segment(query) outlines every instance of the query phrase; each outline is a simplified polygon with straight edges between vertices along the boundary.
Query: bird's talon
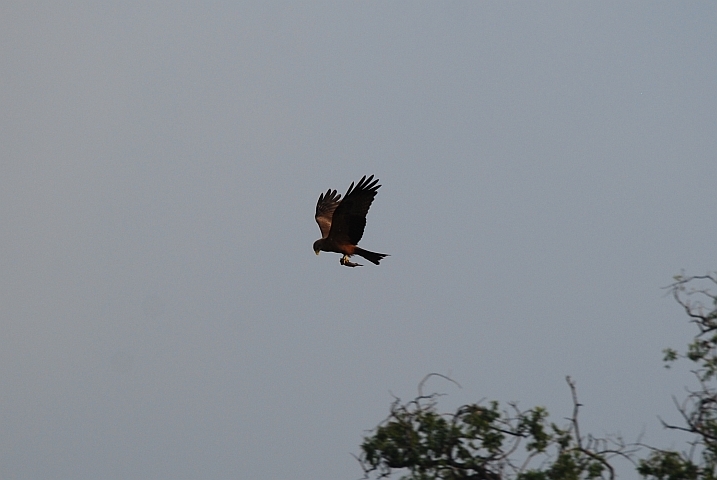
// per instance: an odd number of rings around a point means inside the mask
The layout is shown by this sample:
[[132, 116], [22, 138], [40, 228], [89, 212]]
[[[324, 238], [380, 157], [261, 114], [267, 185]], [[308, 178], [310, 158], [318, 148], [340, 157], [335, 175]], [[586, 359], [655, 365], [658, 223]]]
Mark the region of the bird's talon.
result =
[[348, 256], [344, 255], [340, 260], [340, 264], [348, 267], [352, 267], [363, 266], [363, 265], [356, 263], [354, 263], [350, 261]]

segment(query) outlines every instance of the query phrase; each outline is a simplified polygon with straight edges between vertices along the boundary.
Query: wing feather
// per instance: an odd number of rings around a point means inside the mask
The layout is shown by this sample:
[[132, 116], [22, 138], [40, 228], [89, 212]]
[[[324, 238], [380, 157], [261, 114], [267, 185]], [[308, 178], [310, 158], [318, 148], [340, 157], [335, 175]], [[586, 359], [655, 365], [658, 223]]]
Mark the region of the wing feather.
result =
[[356, 246], [363, 235], [366, 223], [366, 216], [379, 188], [378, 181], [372, 174], [369, 178], [364, 175], [356, 185], [352, 182], [343, 199], [333, 211], [333, 216], [328, 235], [335, 242], [339, 244], [349, 243]]
[[316, 221], [319, 226], [322, 236], [322, 238], [326, 238], [329, 234], [332, 224], [332, 217], [340, 202], [341, 196], [336, 190], [329, 189], [326, 193], [322, 193], [319, 198], [317, 203], [315, 217]]

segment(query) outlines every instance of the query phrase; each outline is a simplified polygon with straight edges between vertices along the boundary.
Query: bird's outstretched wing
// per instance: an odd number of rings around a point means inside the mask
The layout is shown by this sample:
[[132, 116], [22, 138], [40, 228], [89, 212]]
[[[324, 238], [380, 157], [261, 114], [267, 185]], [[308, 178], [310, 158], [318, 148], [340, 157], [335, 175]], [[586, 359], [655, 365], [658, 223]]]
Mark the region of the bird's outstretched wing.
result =
[[364, 176], [355, 187], [353, 181], [343, 199], [338, 205], [333, 212], [333, 217], [330, 228], [329, 235], [333, 241], [341, 244], [348, 243], [356, 246], [362, 237], [366, 223], [366, 216], [379, 188], [378, 179], [374, 180], [372, 175], [369, 177]]
[[325, 194], [321, 194], [318, 200], [316, 208], [315, 219], [318, 224], [323, 238], [326, 238], [329, 234], [332, 224], [332, 219], [334, 212], [338, 207], [341, 196], [336, 190], [329, 189]]

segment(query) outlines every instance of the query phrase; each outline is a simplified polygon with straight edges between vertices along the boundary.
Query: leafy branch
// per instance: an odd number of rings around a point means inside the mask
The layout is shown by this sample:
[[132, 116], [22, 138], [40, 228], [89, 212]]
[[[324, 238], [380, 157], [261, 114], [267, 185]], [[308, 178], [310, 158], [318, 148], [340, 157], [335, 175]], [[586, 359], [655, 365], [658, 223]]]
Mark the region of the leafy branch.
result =
[[679, 359], [687, 359], [697, 366], [692, 371], [697, 378], [699, 387], [694, 390], [688, 390], [688, 395], [681, 403], [673, 398], [684, 425], [674, 425], [661, 420], [665, 428], [694, 434], [688, 452], [679, 452], [648, 447], [651, 451], [648, 458], [640, 461], [638, 472], [646, 478], [658, 480], [715, 480], [717, 476], [717, 390], [715, 383], [717, 372], [717, 295], [711, 292], [717, 287], [717, 273], [698, 276], [690, 276], [678, 275], [674, 277], [674, 282], [666, 288], [697, 328], [698, 332], [683, 355], [670, 348], [664, 350], [666, 367]]
[[574, 406], [569, 425], [563, 428], [547, 421], [548, 413], [542, 406], [523, 411], [514, 403], [508, 403], [509, 409], [501, 409], [497, 401], [475, 403], [461, 406], [453, 413], [439, 413], [437, 407], [438, 393], [423, 395], [422, 388], [429, 375], [420, 382], [418, 397], [406, 403], [397, 398], [392, 403], [388, 417], [375, 428], [364, 440], [358, 460], [364, 472], [364, 478], [388, 478], [398, 471], [405, 474], [400, 478], [408, 480], [499, 480], [511, 478], [522, 480], [567, 480], [615, 478], [615, 470], [609, 461], [616, 456], [629, 459], [633, 452], [619, 439], [598, 439], [591, 436], [584, 438], [580, 436], [578, 417], [579, 407], [575, 384], [570, 378], [566, 379], [572, 393]]

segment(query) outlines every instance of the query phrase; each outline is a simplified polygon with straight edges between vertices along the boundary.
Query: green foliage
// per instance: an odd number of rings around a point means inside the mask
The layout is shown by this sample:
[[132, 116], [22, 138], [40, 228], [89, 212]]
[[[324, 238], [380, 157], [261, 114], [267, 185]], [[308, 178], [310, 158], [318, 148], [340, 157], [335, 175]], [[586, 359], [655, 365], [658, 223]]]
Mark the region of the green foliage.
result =
[[[360, 461], [367, 478], [372, 476], [379, 478], [389, 477], [396, 471], [403, 473], [406, 480], [448, 480], [471, 479], [497, 480], [507, 478], [522, 480], [575, 480], [604, 478], [606, 471], [612, 476], [612, 468], [607, 461], [610, 456], [620, 453], [620, 449], [607, 450], [608, 441], [588, 439], [586, 446], [577, 435], [577, 402], [571, 425], [566, 428], [547, 423], [548, 412], [541, 406], [522, 411], [513, 403], [508, 410], [501, 410], [498, 402], [464, 405], [451, 414], [441, 414], [436, 409], [438, 394], [425, 396], [421, 395], [410, 402], [402, 403], [398, 399], [392, 404], [389, 416], [363, 441]], [[533, 461], [540, 458], [540, 466], [529, 468]], [[574, 384], [568, 379], [571, 388], [574, 393]]]
[[654, 451], [647, 459], [641, 460], [637, 470], [643, 477], [650, 478], [657, 480], [697, 480], [703, 478], [705, 479], [713, 477], [704, 477], [701, 475], [700, 468], [677, 452], [667, 451]]
[[696, 372], [700, 381], [704, 382], [714, 380], [717, 373], [717, 295], [712, 293], [711, 289], [717, 287], [717, 275], [692, 276], [688, 277], [678, 275], [674, 277], [675, 282], [668, 287], [676, 301], [684, 310], [693, 323], [697, 326], [699, 331], [692, 343], [688, 345], [687, 351], [683, 354], [679, 354], [676, 350], [669, 348], [664, 350], [664, 360], [669, 364], [681, 358], [685, 358], [697, 364], [699, 368]]
[[687, 359], [695, 365], [692, 371], [696, 376], [700, 388], [689, 392], [688, 396], [678, 408], [684, 420], [684, 425], [678, 426], [663, 423], [666, 428], [688, 432], [694, 435], [689, 453], [654, 449], [653, 448], [648, 458], [640, 460], [637, 471], [644, 477], [653, 480], [717, 480], [717, 386], [715, 382], [717, 378], [717, 296], [711, 292], [717, 287], [717, 275], [691, 276], [678, 275], [674, 277], [675, 282], [668, 287], [674, 298], [698, 329], [698, 332], [683, 354], [672, 348], [664, 349], [664, 359], [667, 367], [679, 359]]
[[405, 478], [418, 479], [449, 478], [469, 478], [456, 475], [460, 472], [470, 472], [492, 478], [487, 465], [490, 461], [499, 458], [506, 433], [500, 428], [501, 418], [497, 403], [493, 402], [489, 406], [469, 405], [460, 408], [453, 416], [440, 415], [435, 409], [435, 395], [417, 399], [404, 405], [394, 402], [389, 419], [377, 428], [373, 436], [364, 440], [362, 462], [368, 471], [377, 471], [380, 476], [387, 476], [394, 469], [408, 469], [412, 474]]
[[[424, 396], [419, 385], [419, 397], [403, 404], [398, 398], [391, 406], [389, 416], [364, 439], [359, 460], [366, 477], [385, 478], [398, 474], [405, 480], [592, 480], [616, 477], [611, 461], [615, 456], [631, 459], [637, 451], [634, 446], [627, 446], [620, 441], [581, 436], [578, 421], [579, 404], [574, 383], [568, 378], [568, 384], [572, 393], [574, 409], [568, 425], [564, 427], [548, 422], [548, 413], [542, 406], [523, 411], [511, 403], [506, 411], [495, 401], [462, 406], [452, 413], [440, 413], [437, 409], [438, 394]], [[648, 447], [650, 454], [637, 462], [637, 472], [647, 480], [717, 480], [717, 295], [711, 292], [717, 289], [717, 274], [687, 277], [680, 274], [668, 289], [699, 331], [683, 353], [669, 347], [663, 351], [666, 368], [679, 360], [687, 360], [692, 363], [698, 385], [678, 407], [684, 423], [678, 426], [662, 423], [667, 428], [692, 434], [688, 453]]]

